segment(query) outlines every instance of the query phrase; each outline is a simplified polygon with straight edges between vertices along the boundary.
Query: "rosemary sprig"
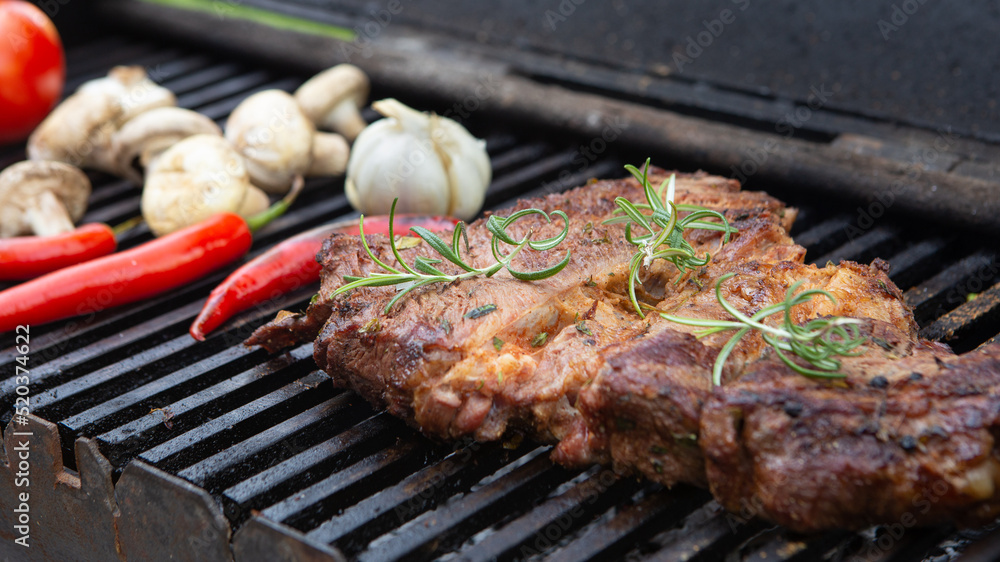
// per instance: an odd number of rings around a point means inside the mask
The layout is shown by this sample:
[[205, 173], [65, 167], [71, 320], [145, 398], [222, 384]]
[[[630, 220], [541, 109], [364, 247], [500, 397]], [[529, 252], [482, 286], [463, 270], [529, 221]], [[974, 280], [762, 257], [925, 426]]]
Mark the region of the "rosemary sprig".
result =
[[[676, 178], [673, 174], [656, 189], [649, 183], [648, 174], [651, 159], [647, 159], [642, 171], [631, 165], [624, 166], [643, 186], [647, 204], [636, 204], [623, 197], [617, 197], [615, 201], [619, 208], [614, 212], [623, 214], [604, 221], [604, 225], [626, 222], [626, 239], [632, 244], [638, 246], [640, 250], [630, 259], [628, 285], [631, 302], [641, 318], [645, 317], [635, 294], [635, 286], [642, 283], [638, 276], [641, 268], [650, 266], [655, 259], [663, 259], [674, 264], [681, 273], [706, 265], [711, 260], [708, 252], [702, 257], [698, 257], [693, 248], [683, 237], [683, 231], [688, 228], [697, 228], [724, 232], [723, 244], [728, 243], [731, 233], [737, 232], [737, 228], [731, 227], [722, 213], [699, 206], [674, 203]], [[633, 235], [633, 225], [640, 227], [649, 233], [641, 236]], [[690, 213], [682, 218], [678, 217], [679, 211], [686, 211]], [[705, 218], [718, 218], [722, 223], [710, 222]]]
[[[486, 268], [474, 268], [461, 258], [460, 243], [464, 239], [468, 251], [468, 241], [465, 224], [461, 221], [456, 225], [450, 245], [425, 228], [417, 226], [410, 227], [414, 233], [445, 259], [459, 267], [464, 272], [457, 274], [446, 274], [435, 266], [443, 261], [419, 256], [415, 258], [412, 267], [404, 261], [397, 248], [393, 226], [395, 209], [398, 199], [394, 199], [390, 211], [389, 232], [390, 248], [401, 269], [393, 267], [379, 259], [369, 247], [364, 232], [364, 216], [359, 219], [359, 230], [363, 246], [369, 257], [386, 272], [375, 272], [364, 278], [344, 276], [346, 283], [331, 293], [333, 297], [356, 288], [400, 285], [404, 285], [385, 307], [384, 312], [388, 313], [392, 306], [410, 292], [420, 287], [435, 283], [448, 282], [479, 276], [491, 277], [504, 268], [516, 279], [533, 281], [550, 277], [558, 273], [569, 263], [571, 255], [569, 250], [559, 263], [541, 270], [524, 272], [513, 269], [510, 265], [515, 256], [526, 247], [539, 252], [557, 247], [569, 233], [569, 219], [561, 209], [549, 213], [533, 208], [519, 211], [508, 217], [493, 215], [488, 218], [486, 226], [492, 235], [491, 247], [496, 263]], [[564, 221], [564, 229], [556, 236], [541, 240], [531, 240], [531, 230], [520, 240], [513, 239], [505, 230], [517, 220], [531, 215], [542, 215], [549, 223], [553, 214]], [[504, 253], [500, 246], [501, 242], [514, 247], [509, 253]]]
[[[807, 377], [826, 378], [844, 378], [840, 371], [841, 363], [836, 357], [856, 356], [862, 353], [853, 351], [868, 339], [859, 332], [860, 320], [840, 317], [816, 318], [801, 326], [793, 323], [791, 317], [791, 307], [807, 302], [816, 295], [823, 295], [836, 304], [836, 298], [829, 292], [817, 288], [795, 293], [806, 280], [800, 280], [788, 288], [784, 301], [764, 308], [752, 316], [747, 316], [728, 303], [721, 294], [722, 283], [736, 274], [731, 273], [720, 277], [716, 285], [716, 297], [722, 307], [737, 320], [733, 321], [679, 317], [662, 313], [662, 317], [673, 322], [706, 328], [695, 333], [696, 337], [701, 338], [711, 334], [733, 329], [738, 330], [721, 349], [713, 368], [713, 384], [721, 385], [722, 367], [739, 340], [752, 329], [759, 330], [765, 342], [772, 346], [780, 359], [793, 370]], [[763, 319], [777, 313], [783, 313], [783, 324], [779, 327], [773, 327], [760, 323]], [[804, 367], [791, 359], [787, 354], [792, 354], [806, 361], [812, 368]]]

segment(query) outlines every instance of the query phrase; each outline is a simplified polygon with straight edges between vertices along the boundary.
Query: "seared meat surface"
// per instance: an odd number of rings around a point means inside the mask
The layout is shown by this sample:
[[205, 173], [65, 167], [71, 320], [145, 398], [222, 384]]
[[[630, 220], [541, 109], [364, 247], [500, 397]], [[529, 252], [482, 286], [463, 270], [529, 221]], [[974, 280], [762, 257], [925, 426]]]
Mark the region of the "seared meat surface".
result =
[[[913, 316], [879, 260], [869, 266], [846, 262], [821, 268], [802, 264], [806, 252], [786, 234], [796, 212], [763, 193], [740, 192], [737, 182], [712, 176], [678, 174], [677, 201], [720, 210], [739, 231], [724, 247], [719, 232], [695, 230], [685, 234], [698, 253], [713, 255], [709, 265], [680, 278], [674, 265], [659, 261], [642, 274], [638, 298], [651, 308], [680, 316], [729, 319], [715, 297], [715, 282], [728, 272], [738, 274], [723, 285], [722, 296], [747, 315], [784, 299], [789, 286], [804, 278], [803, 290], [821, 287], [837, 297], [837, 303], [818, 297], [792, 310], [795, 323], [827, 315], [863, 318], [871, 337], [866, 355], [845, 361], [846, 381], [818, 382], [794, 373], [775, 357], [758, 333], [746, 334], [727, 361], [721, 389], [711, 387], [712, 365], [731, 332], [695, 339], [695, 328], [667, 321], [654, 312], [641, 319], [627, 297], [628, 262], [636, 248], [626, 242], [622, 225], [603, 225], [619, 195], [639, 202], [644, 196], [634, 180], [600, 181], [569, 192], [521, 202], [516, 208], [562, 209], [570, 216], [570, 234], [561, 246], [546, 252], [521, 252], [514, 264], [520, 271], [554, 265], [569, 247], [573, 260], [559, 275], [535, 283], [516, 280], [507, 273], [418, 289], [384, 313], [395, 287], [365, 288], [331, 299], [345, 276], [363, 276], [378, 270], [357, 237], [334, 235], [319, 256], [324, 268], [320, 298], [302, 315], [285, 316], [258, 330], [247, 343], [274, 350], [315, 339], [315, 360], [334, 380], [434, 437], [493, 440], [514, 431], [554, 444], [553, 459], [569, 467], [612, 462], [618, 471], [640, 474], [669, 486], [680, 481], [710, 487], [723, 504], [735, 510], [751, 499], [761, 515], [799, 530], [859, 526], [898, 518], [908, 503], [937, 486], [939, 499], [921, 523], [946, 519], [987, 520], [1000, 503], [993, 492], [995, 416], [1000, 404], [993, 397], [999, 351], [955, 358], [944, 346], [918, 341]], [[468, 262], [480, 267], [493, 261], [483, 220], [469, 226]], [[553, 236], [563, 225], [536, 217], [515, 223], [510, 232], [516, 239], [531, 229], [537, 239]], [[381, 260], [395, 262], [385, 237], [371, 236], [368, 242]], [[947, 492], [928, 468], [936, 462], [947, 465]], [[400, 252], [411, 263], [417, 255], [434, 256], [425, 243]], [[939, 428], [931, 440], [922, 439], [923, 424]], [[947, 397], [947, 413], [927, 406]], [[978, 383], [960, 388], [959, 381], [975, 373]], [[963, 417], [969, 402], [977, 404], [976, 415]], [[909, 378], [912, 372], [922, 372], [924, 383]], [[666, 176], [659, 170], [651, 180], [657, 183]]]
[[842, 371], [848, 376], [842, 383], [828, 384], [798, 376], [774, 359], [759, 360], [737, 381], [712, 394], [702, 411], [700, 439], [707, 463], [707, 478], [718, 501], [735, 512], [750, 504], [775, 521], [798, 530], [810, 531], [838, 527], [858, 528], [881, 522], [902, 522], [905, 526], [934, 524], [950, 521], [974, 525], [994, 520], [1000, 513], [996, 487], [1000, 482], [1000, 460], [995, 439], [1000, 427], [1000, 346], [992, 345], [957, 357], [941, 344], [915, 341], [894, 327], [875, 321], [865, 327], [872, 337], [863, 356], [845, 359]]

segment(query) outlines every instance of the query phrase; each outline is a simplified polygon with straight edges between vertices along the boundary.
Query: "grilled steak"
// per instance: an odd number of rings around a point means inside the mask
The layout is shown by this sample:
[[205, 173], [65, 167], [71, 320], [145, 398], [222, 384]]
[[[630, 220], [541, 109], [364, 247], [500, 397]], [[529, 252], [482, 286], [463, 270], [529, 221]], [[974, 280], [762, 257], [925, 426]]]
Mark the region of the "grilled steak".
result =
[[[696, 339], [692, 327], [670, 322], [653, 313], [640, 320], [627, 297], [628, 262], [635, 250], [624, 238], [624, 226], [601, 224], [613, 212], [616, 195], [639, 201], [643, 192], [634, 180], [602, 181], [572, 191], [520, 203], [516, 208], [563, 209], [571, 218], [570, 235], [560, 247], [546, 252], [522, 252], [514, 263], [518, 270], [537, 269], [557, 262], [569, 247], [573, 260], [560, 274], [540, 282], [522, 282], [506, 274], [422, 287], [383, 313], [396, 288], [362, 288], [334, 300], [328, 297], [349, 276], [363, 276], [378, 269], [356, 237], [335, 235], [324, 245], [322, 297], [303, 314], [284, 317], [258, 330], [247, 343], [274, 350], [316, 338], [314, 359], [334, 380], [434, 437], [492, 440], [514, 431], [554, 444], [553, 459], [570, 467], [602, 462], [668, 485], [683, 482], [710, 487], [724, 505], [737, 509], [750, 500], [760, 514], [799, 530], [857, 526], [890, 519], [936, 484], [920, 469], [942, 455], [954, 466], [948, 490], [921, 521], [991, 517], [998, 502], [980, 475], [991, 474], [996, 403], [987, 399], [998, 374], [990, 355], [956, 358], [943, 346], [918, 341], [913, 317], [879, 260], [868, 266], [845, 262], [820, 268], [802, 264], [806, 252], [786, 234], [796, 212], [763, 193], [741, 192], [735, 181], [698, 174], [677, 176], [677, 201], [721, 211], [740, 232], [723, 247], [720, 232], [688, 230], [685, 237], [700, 254], [711, 253], [710, 264], [680, 279], [673, 265], [658, 260], [643, 275], [638, 298], [653, 309], [681, 316], [728, 319], [715, 296], [716, 280], [728, 273], [738, 273], [723, 285], [722, 296], [747, 315], [784, 299], [787, 288], [805, 278], [803, 289], [822, 288], [837, 296], [837, 303], [818, 297], [793, 309], [793, 322], [829, 315], [864, 318], [871, 352], [845, 362], [846, 381], [832, 383], [807, 380], [776, 359], [758, 333], [746, 334], [727, 361], [721, 388], [712, 388], [711, 368], [729, 332]], [[981, 384], [968, 392], [978, 400], [980, 416], [961, 420], [961, 443], [944, 434], [915, 450], [889, 421], [889, 411], [913, 424], [905, 405], [931, 401], [931, 387], [899, 382], [917, 371], [929, 380], [959, 379], [970, 369], [980, 374]], [[468, 261], [478, 267], [492, 262], [488, 232], [481, 221], [470, 226]], [[552, 236], [563, 226], [535, 217], [514, 224], [510, 233], [519, 238], [531, 229], [537, 239]], [[394, 263], [386, 238], [372, 235], [368, 242], [381, 260]], [[424, 244], [401, 252], [405, 260], [435, 254]], [[851, 496], [856, 493], [881, 498], [878, 510]], [[843, 479], [845, 491], [817, 485], [811, 479], [828, 483]], [[849, 453], [826, 441], [832, 437], [853, 444]], [[961, 400], [948, 407], [953, 417], [965, 411]], [[941, 434], [959, 426], [940, 422]], [[823, 413], [838, 408], [841, 415], [823, 418]], [[854, 457], [862, 451], [869, 455], [865, 463]], [[976, 483], [961, 488], [961, 477]]]

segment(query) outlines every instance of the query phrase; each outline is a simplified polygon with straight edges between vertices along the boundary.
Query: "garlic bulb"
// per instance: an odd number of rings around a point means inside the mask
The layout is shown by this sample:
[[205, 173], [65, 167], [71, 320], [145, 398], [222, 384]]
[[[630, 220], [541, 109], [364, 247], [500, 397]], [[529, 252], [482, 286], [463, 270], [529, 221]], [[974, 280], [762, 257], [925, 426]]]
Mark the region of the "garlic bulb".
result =
[[364, 214], [388, 214], [394, 198], [399, 198], [397, 212], [449, 215], [465, 220], [474, 218], [483, 205], [486, 190], [491, 180], [492, 172], [484, 141], [477, 139], [458, 123], [448, 118], [416, 111], [392, 98], [372, 103], [373, 108], [386, 117], [366, 127], [356, 139], [348, 162], [345, 189], [349, 202]]

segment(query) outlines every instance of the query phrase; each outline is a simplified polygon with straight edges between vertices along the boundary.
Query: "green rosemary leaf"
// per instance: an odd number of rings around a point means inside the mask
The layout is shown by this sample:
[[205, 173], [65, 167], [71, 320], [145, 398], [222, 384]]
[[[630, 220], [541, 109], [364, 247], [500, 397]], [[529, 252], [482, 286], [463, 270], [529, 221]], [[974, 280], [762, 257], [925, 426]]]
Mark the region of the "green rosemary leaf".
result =
[[497, 310], [498, 309], [497, 305], [490, 303], [473, 309], [466, 313], [463, 317], [467, 319], [477, 319], [487, 315]]
[[411, 230], [426, 242], [438, 253], [448, 260], [466, 271], [471, 271], [474, 269], [463, 262], [458, 254], [456, 253], [439, 237], [425, 228], [418, 226], [412, 226]]
[[[728, 222], [723, 214], [706, 208], [692, 205], [677, 206], [674, 201], [676, 186], [676, 176], [672, 175], [656, 189], [649, 182], [650, 159], [647, 159], [642, 170], [630, 165], [625, 167], [642, 186], [646, 200], [645, 204], [636, 204], [623, 197], [616, 198], [617, 211], [625, 215], [611, 217], [603, 224], [613, 224], [627, 221], [625, 234], [627, 242], [638, 247], [638, 251], [630, 262], [629, 295], [633, 306], [639, 316], [644, 318], [643, 307], [636, 297], [635, 286], [642, 283], [639, 277], [640, 270], [651, 265], [656, 259], [663, 259], [673, 264], [682, 275], [686, 272], [705, 265], [710, 261], [710, 254], [699, 257], [683, 236], [683, 231], [691, 227], [725, 232], [721, 243], [728, 243], [731, 233], [737, 231]], [[648, 234], [636, 235], [633, 231], [633, 226], [643, 228]], [[683, 218], [678, 218], [682, 208], [688, 215]], [[706, 219], [719, 219], [719, 224]], [[678, 276], [674, 282], [679, 283], [682, 277]]]
[[[456, 224], [450, 245], [429, 230], [418, 226], [410, 227], [418, 240], [425, 242], [442, 257], [459, 267], [463, 272], [456, 274], [447, 274], [436, 266], [443, 260], [419, 256], [415, 257], [412, 266], [406, 263], [401, 256], [397, 242], [408, 238], [402, 236], [398, 241], [394, 234], [394, 222], [397, 198], [390, 209], [389, 242], [391, 252], [402, 269], [398, 269], [382, 261], [371, 249], [364, 234], [364, 216], [358, 221], [362, 244], [367, 254], [384, 272], [374, 272], [365, 277], [344, 276], [345, 284], [334, 291], [332, 296], [343, 294], [355, 288], [400, 285], [404, 285], [389, 302], [385, 310], [387, 313], [395, 303], [414, 290], [432, 283], [452, 282], [477, 276], [490, 277], [506, 268], [514, 278], [532, 281], [547, 278], [560, 272], [571, 260], [570, 250], [559, 263], [541, 270], [524, 272], [512, 269], [511, 264], [516, 255], [525, 248], [540, 251], [552, 249], [564, 241], [569, 231], [569, 220], [565, 213], [557, 210], [550, 213], [537, 209], [527, 209], [519, 211], [508, 217], [493, 215], [487, 220], [487, 227], [492, 235], [491, 248], [496, 263], [478, 269], [462, 260], [460, 246], [464, 239], [466, 254], [470, 249], [465, 223], [460, 222]], [[509, 235], [506, 229], [516, 221], [531, 215], [540, 215], [551, 223], [553, 214], [564, 222], [561, 232], [554, 237], [532, 241], [530, 229], [520, 242]], [[500, 242], [515, 247], [506, 255], [500, 248]]]
[[[858, 348], [867, 341], [858, 328], [859, 320], [840, 317], [824, 317], [811, 320], [803, 325], [793, 323], [791, 312], [793, 307], [807, 302], [820, 294], [835, 303], [837, 299], [830, 293], [821, 289], [813, 289], [797, 292], [806, 280], [801, 280], [793, 284], [787, 289], [784, 301], [764, 308], [749, 317], [737, 309], [721, 295], [722, 284], [736, 274], [732, 273], [720, 277], [716, 284], [715, 291], [716, 298], [723, 309], [736, 319], [735, 321], [698, 318], [687, 318], [661, 313], [662, 317], [669, 321], [706, 328], [697, 332], [698, 338], [728, 330], [737, 330], [721, 348], [713, 367], [713, 383], [720, 386], [722, 382], [722, 370], [727, 359], [743, 336], [751, 330], [759, 330], [766, 343], [772, 347], [777, 357], [793, 371], [807, 377], [820, 378], [842, 378], [840, 357], [858, 356], [865, 351]], [[779, 312], [782, 316], [782, 325], [778, 327], [765, 325], [760, 321]], [[805, 361], [809, 366], [802, 366], [795, 358]]]
[[535, 348], [543, 346], [547, 342], [548, 336], [548, 332], [541, 332], [535, 336], [530, 343], [531, 347]]
[[554, 276], [567, 266], [571, 260], [571, 255], [568, 250], [563, 259], [555, 265], [536, 272], [520, 272], [508, 266], [508, 270], [512, 276], [520, 280], [533, 281], [539, 280]]

